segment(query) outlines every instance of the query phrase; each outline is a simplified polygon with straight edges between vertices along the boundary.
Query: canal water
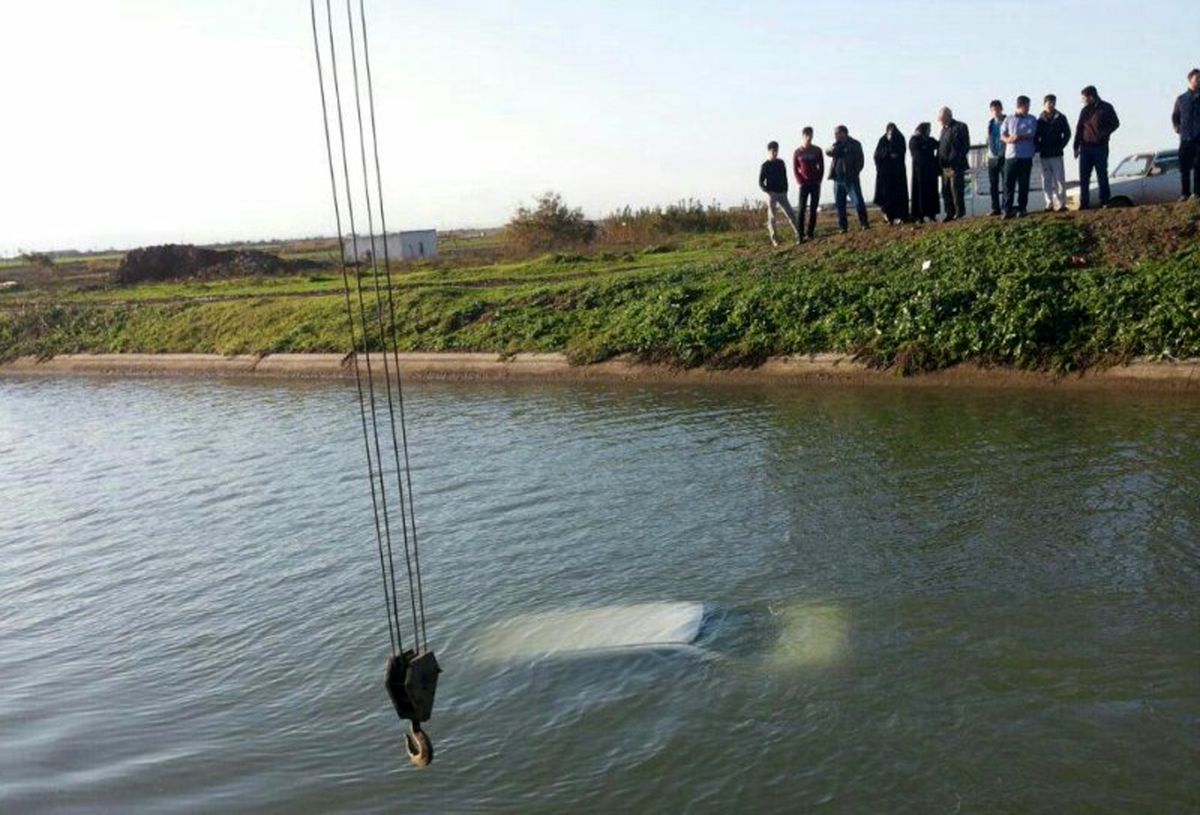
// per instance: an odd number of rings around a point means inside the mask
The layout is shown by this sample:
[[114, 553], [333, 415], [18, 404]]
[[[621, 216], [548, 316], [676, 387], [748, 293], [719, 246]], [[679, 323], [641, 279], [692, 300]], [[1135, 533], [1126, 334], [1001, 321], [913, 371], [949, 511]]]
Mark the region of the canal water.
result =
[[[444, 669], [431, 731], [438, 757], [424, 772], [407, 766], [402, 731], [381, 686], [388, 639], [353, 390], [342, 385], [0, 378], [0, 813], [349, 812], [675, 813], [680, 812], [1196, 812], [1200, 799], [1200, 403], [1193, 396], [1033, 391], [418, 385], [409, 388], [410, 429], [430, 636]], [[649, 603], [702, 603], [704, 620], [695, 647], [554, 653], [612, 636], [612, 625], [575, 626], [583, 610]], [[535, 649], [518, 626], [539, 619]], [[646, 624], [678, 607], [645, 607]]]

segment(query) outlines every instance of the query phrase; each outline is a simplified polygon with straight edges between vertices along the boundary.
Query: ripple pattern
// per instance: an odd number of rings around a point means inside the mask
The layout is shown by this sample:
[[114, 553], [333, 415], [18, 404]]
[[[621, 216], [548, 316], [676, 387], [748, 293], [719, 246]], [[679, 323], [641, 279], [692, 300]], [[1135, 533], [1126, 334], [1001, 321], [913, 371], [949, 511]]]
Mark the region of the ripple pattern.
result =
[[[429, 772], [410, 771], [382, 682], [388, 639], [352, 390], [340, 386], [206, 381], [0, 380], [0, 813], [216, 812], [736, 812], [1197, 811], [1200, 799], [1200, 402], [1191, 397], [1114, 394], [489, 385], [413, 385], [408, 404], [430, 635], [446, 670], [432, 724], [439, 760]], [[600, 653], [572, 659], [496, 660], [486, 632], [519, 615], [662, 601], [696, 601], [712, 609], [700, 642], [712, 658], [685, 651]]]

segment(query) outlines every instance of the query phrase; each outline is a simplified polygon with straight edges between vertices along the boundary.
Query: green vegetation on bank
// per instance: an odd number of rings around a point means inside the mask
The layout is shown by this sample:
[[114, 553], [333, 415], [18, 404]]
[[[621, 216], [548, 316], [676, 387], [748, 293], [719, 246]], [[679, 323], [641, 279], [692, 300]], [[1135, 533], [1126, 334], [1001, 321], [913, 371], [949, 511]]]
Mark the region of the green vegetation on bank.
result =
[[[518, 352], [563, 351], [580, 364], [628, 353], [646, 360], [689, 366], [753, 365], [772, 355], [831, 351], [856, 354], [870, 363], [909, 373], [969, 362], [1066, 371], [1133, 356], [1164, 358], [1200, 357], [1200, 206], [1184, 206], [906, 228], [876, 227], [872, 232], [823, 239], [801, 248], [775, 251], [761, 247], [764, 235], [742, 232], [677, 237], [673, 245], [545, 255], [521, 262], [456, 267], [397, 267], [394, 295], [402, 350]], [[349, 348], [340, 274], [333, 269], [319, 274], [256, 280], [162, 283], [71, 292], [0, 294], [0, 357], [78, 352], [340, 352]], [[367, 275], [368, 304], [375, 301]]]

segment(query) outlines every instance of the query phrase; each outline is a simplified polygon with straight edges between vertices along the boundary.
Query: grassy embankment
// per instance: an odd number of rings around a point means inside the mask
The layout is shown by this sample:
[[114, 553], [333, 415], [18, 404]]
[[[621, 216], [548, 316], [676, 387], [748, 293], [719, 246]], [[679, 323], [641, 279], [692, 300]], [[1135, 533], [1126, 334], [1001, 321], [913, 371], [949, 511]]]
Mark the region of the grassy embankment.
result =
[[[1180, 358], [1200, 356], [1200, 206], [1187, 205], [921, 227], [877, 227], [870, 232], [828, 237], [803, 247], [769, 250], [758, 232], [678, 237], [662, 247], [623, 247], [486, 265], [429, 264], [397, 266], [395, 295], [402, 350], [515, 352], [562, 351], [581, 364], [623, 354], [682, 366], [751, 366], [772, 355], [830, 351], [856, 354], [869, 363], [912, 373], [967, 362], [1067, 371], [1130, 357]], [[244, 353], [345, 351], [348, 345], [340, 275], [332, 269], [319, 275], [43, 291], [35, 286], [0, 294], [0, 357], [78, 352], [187, 352]]]

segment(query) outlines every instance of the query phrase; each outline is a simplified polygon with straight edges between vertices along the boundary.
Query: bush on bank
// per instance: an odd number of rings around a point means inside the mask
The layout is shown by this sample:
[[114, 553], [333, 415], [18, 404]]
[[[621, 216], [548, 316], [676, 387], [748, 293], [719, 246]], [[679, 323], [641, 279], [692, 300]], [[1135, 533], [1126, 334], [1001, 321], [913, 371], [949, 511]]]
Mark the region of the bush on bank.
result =
[[585, 217], [581, 209], [568, 207], [559, 193], [549, 191], [537, 197], [534, 206], [521, 205], [503, 230], [503, 235], [507, 241], [525, 251], [542, 251], [588, 245], [594, 240], [597, 232], [597, 226]]
[[739, 206], [723, 207], [717, 204], [706, 204], [693, 199], [686, 199], [666, 206], [632, 208], [627, 206], [612, 213], [599, 222], [599, 239], [604, 243], [618, 244], [647, 243], [682, 234], [707, 234], [758, 229], [766, 220], [766, 204], [746, 202]]

